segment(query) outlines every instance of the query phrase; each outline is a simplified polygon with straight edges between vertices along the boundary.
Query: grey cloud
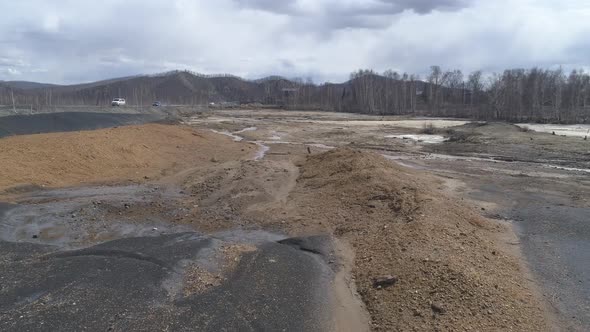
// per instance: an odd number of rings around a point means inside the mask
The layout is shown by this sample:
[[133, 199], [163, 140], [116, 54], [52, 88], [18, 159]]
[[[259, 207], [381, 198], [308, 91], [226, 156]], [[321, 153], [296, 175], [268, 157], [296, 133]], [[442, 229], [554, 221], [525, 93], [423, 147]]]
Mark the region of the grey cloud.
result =
[[242, 9], [253, 9], [287, 16], [291, 18], [292, 23], [303, 31], [307, 31], [315, 35], [326, 37], [334, 30], [353, 28], [358, 28], [374, 30], [388, 27], [391, 23], [395, 16], [407, 11], [412, 11], [419, 14], [427, 14], [434, 10], [447, 11], [457, 10], [468, 7], [473, 0], [375, 0], [350, 3], [343, 1], [331, 0], [317, 3], [311, 6], [294, 0], [279, 1], [269, 0], [232, 0]]
[[266, 11], [275, 13], [280, 14], [284, 14], [291, 15], [296, 13], [297, 11], [294, 6], [297, 2], [297, 0], [286, 0], [282, 1], [270, 0], [233, 0], [240, 8], [247, 9], [253, 9]]
[[407, 10], [411, 10], [421, 14], [425, 14], [434, 10], [449, 11], [462, 9], [468, 7], [472, 1], [466, 0], [381, 0], [382, 3], [388, 6], [392, 12], [398, 13]]
[[[322, 9], [326, 13], [338, 15], [388, 15], [397, 14], [409, 10], [422, 14], [428, 13], [434, 10], [451, 11], [468, 7], [473, 0], [376, 0], [363, 3], [359, 2], [349, 3], [338, 1], [332, 1], [326, 2]], [[253, 9], [288, 15], [306, 14], [308, 13], [303, 6], [298, 6], [299, 1], [295, 0], [276, 1], [274, 0], [233, 0], [240, 8]]]
[[[501, 0], [491, 2], [483, 0], [312, 0], [217, 0], [175, 0], [129, 1], [105, 0], [99, 3], [75, 1], [49, 3], [42, 0], [21, 0], [13, 3], [0, 2], [0, 11], [13, 13], [0, 22], [0, 79], [17, 79], [61, 83], [84, 82], [112, 77], [185, 69], [207, 73], [226, 72], [253, 78], [276, 74], [288, 77], [313, 77], [316, 82], [345, 80], [350, 71], [359, 68], [373, 68], [380, 71], [390, 68], [414, 73], [424, 72], [432, 64], [439, 64], [445, 68], [459, 68], [466, 72], [479, 68], [496, 71], [515, 66], [587, 66], [589, 28], [582, 11], [567, 10], [544, 2]], [[588, 7], [586, 0], [571, 0], [583, 9]], [[556, 24], [538, 24], [552, 18]], [[507, 5], [514, 9], [505, 12]]]
[[7, 57], [0, 57], [0, 67], [23, 67], [27, 65], [22, 59]]

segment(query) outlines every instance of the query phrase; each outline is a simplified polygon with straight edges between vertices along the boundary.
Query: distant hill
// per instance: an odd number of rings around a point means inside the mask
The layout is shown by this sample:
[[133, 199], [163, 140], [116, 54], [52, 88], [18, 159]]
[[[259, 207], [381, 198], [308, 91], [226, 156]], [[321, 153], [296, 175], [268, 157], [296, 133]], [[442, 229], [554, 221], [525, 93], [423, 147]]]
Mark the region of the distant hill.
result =
[[[225, 102], [248, 103], [277, 103], [282, 95], [282, 88], [294, 88], [298, 84], [281, 77], [271, 77], [255, 81], [246, 80], [235, 76], [227, 75], [208, 76], [184, 71], [174, 71], [160, 74], [126, 77], [75, 85], [51, 85], [29, 82], [0, 82], [0, 87], [12, 88], [18, 99], [18, 103], [45, 105], [109, 105], [112, 99], [117, 97], [126, 98], [129, 105], [148, 105], [157, 100], [170, 104], [192, 105]], [[11, 103], [10, 97], [0, 89], [0, 104], [7, 104]]]
[[0, 81], [0, 85], [11, 88], [16, 89], [28, 90], [29, 89], [47, 88], [52, 87], [58, 87], [59, 85], [45, 83], [41, 83], [25, 81]]
[[205, 75], [187, 71], [171, 71], [157, 74], [122, 77], [88, 83], [71, 85], [57, 85], [19, 81], [0, 82], [0, 109], [25, 109], [33, 112], [37, 110], [58, 109], [62, 106], [110, 106], [112, 98], [126, 98], [128, 106], [144, 108], [151, 106], [154, 101], [159, 101], [166, 105], [208, 105], [212, 103], [226, 107], [248, 104], [255, 107], [261, 105], [290, 109], [350, 112], [384, 115], [402, 115], [483, 118], [523, 122], [589, 123], [590, 119], [590, 74], [573, 70], [567, 77], [561, 70], [526, 69], [512, 69], [486, 79], [480, 71], [470, 74], [467, 80], [459, 70], [443, 71], [437, 66], [432, 66], [428, 81], [419, 80], [417, 76], [397, 73], [390, 71], [380, 74], [372, 70], [360, 70], [353, 72], [347, 82], [318, 84], [277, 76], [270, 76], [255, 80], [249, 80], [233, 75]]
[[395, 79], [372, 73], [359, 73], [348, 81], [335, 84], [329, 83], [318, 85], [297, 80], [292, 80], [279, 76], [270, 76], [255, 80], [248, 80], [232, 75], [204, 75], [187, 71], [172, 71], [160, 74], [124, 77], [83, 84], [69, 85], [55, 85], [27, 82], [0, 82], [0, 105], [11, 105], [13, 93], [16, 105], [28, 105], [34, 109], [42, 109], [47, 106], [85, 105], [100, 106], [109, 106], [113, 98], [125, 98], [130, 106], [149, 106], [156, 100], [168, 105], [249, 104], [261, 104], [287, 108], [310, 109], [381, 114], [406, 114], [424, 107], [425, 94], [427, 84], [421, 81]]

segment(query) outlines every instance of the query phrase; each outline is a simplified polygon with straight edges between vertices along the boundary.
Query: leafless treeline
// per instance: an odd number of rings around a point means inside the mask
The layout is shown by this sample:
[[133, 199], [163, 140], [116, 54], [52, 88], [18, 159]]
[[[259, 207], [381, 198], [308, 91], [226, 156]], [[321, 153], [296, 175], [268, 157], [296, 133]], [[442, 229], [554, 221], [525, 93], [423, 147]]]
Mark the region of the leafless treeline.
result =
[[529, 70], [518, 69], [505, 71], [502, 75], [494, 75], [489, 79], [489, 83], [486, 88], [488, 110], [493, 117], [511, 120], [548, 120], [562, 122], [585, 122], [590, 121], [590, 75], [580, 70], [575, 70], [566, 75], [561, 69], [553, 70], [546, 70], [535, 68]]
[[[527, 70], [523, 69], [506, 70], [501, 74], [484, 75], [481, 71], [475, 71], [466, 76], [459, 70], [451, 70], [443, 71], [439, 66], [432, 66], [430, 72], [423, 81], [414, 75], [401, 74], [391, 71], [379, 74], [371, 70], [360, 70], [352, 73], [348, 83], [333, 85], [329, 84], [318, 86], [311, 97], [305, 95], [309, 89], [300, 89], [298, 98], [293, 98], [301, 106], [309, 106], [327, 110], [368, 113], [373, 114], [406, 114], [444, 116], [456, 116], [515, 121], [560, 122], [590, 122], [590, 75], [581, 70], [575, 70], [567, 74], [561, 69], [551, 70], [535, 68]], [[311, 104], [304, 102], [311, 99]]]
[[258, 103], [294, 108], [378, 114], [396, 114], [469, 117], [515, 121], [562, 122], [590, 122], [590, 75], [579, 69], [566, 74], [562, 69], [550, 70], [536, 68], [507, 70], [500, 74], [485, 75], [480, 70], [466, 75], [459, 70], [445, 70], [433, 65], [423, 79], [415, 75], [390, 71], [379, 74], [371, 70], [360, 70], [352, 73], [348, 82], [337, 84], [328, 83], [317, 85], [309, 79], [288, 80], [278, 76], [257, 80], [244, 80], [232, 75], [202, 75], [186, 71], [178, 71], [150, 76], [141, 76], [72, 86], [19, 90], [0, 85], [0, 105], [10, 106], [14, 105], [34, 109], [64, 105], [88, 105], [103, 106], [110, 105], [111, 98], [122, 97], [127, 99], [128, 104], [141, 107], [150, 105], [155, 99], [169, 104], [202, 105], [212, 102]]

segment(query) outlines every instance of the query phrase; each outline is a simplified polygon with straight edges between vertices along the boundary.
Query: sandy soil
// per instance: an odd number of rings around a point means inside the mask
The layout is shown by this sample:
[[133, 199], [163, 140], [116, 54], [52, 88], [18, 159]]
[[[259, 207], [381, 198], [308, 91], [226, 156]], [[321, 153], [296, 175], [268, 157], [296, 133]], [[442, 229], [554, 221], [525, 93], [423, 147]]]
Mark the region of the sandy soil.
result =
[[[254, 144], [241, 144], [206, 131], [198, 131], [191, 128], [156, 124], [150, 124], [91, 131], [43, 134], [0, 138], [0, 191], [21, 186], [61, 187], [81, 184], [128, 181], [133, 182], [140, 182], [174, 173], [192, 166], [215, 163], [252, 155], [258, 149]], [[223, 150], [218, 147], [223, 144]]]
[[[504, 240], [514, 236], [513, 231], [501, 232], [497, 245], [512, 250], [515, 245], [523, 249], [525, 258], [520, 260], [522, 278], [529, 284], [531, 293], [537, 289], [552, 329], [579, 331], [587, 330], [590, 320], [587, 311], [590, 301], [583, 287], [588, 282], [586, 268], [576, 263], [584, 254], [589, 233], [582, 219], [588, 215], [590, 186], [588, 179], [590, 145], [581, 138], [565, 137], [520, 130], [514, 125], [498, 123], [469, 124], [435, 131], [453, 141], [442, 144], [428, 144], [411, 140], [386, 138], [386, 136], [404, 134], [412, 135], [421, 134], [421, 129], [406, 128], [389, 123], [384, 125], [375, 119], [391, 121], [403, 119], [399, 117], [373, 117], [362, 115], [315, 112], [245, 111], [233, 110], [200, 115], [191, 119], [195, 126], [233, 132], [249, 129], [239, 134], [247, 140], [259, 142], [270, 147], [264, 162], [279, 163], [282, 172], [290, 172], [286, 165], [303, 164], [294, 157], [308, 153], [307, 147], [315, 154], [337, 147], [352, 147], [367, 151], [376, 151], [398, 164], [414, 169], [427, 170], [445, 184], [441, 187], [456, 200], [463, 200], [482, 215], [499, 221], [493, 222], [509, 225], [518, 235], [519, 242]], [[225, 213], [211, 212], [210, 216], [215, 220], [231, 219], [231, 208], [227, 207]], [[303, 228], [310, 232], [322, 230], [315, 222], [305, 222]], [[361, 126], [351, 125], [351, 120], [375, 120], [374, 126], [367, 122]], [[260, 195], [253, 195], [253, 202], [262, 199]], [[248, 224], [251, 220], [242, 218], [240, 224]], [[286, 181], [277, 179], [275, 174], [269, 181]], [[527, 265], [532, 269], [534, 276], [529, 275]]]
[[[49, 159], [38, 169], [44, 176], [36, 178], [36, 173], [26, 172], [4, 185], [3, 189], [27, 183], [61, 186], [92, 182], [147, 181], [180, 193], [172, 201], [165, 197], [153, 202], [114, 209], [112, 213], [139, 223], [148, 216], [174, 217], [172, 221], [205, 232], [255, 228], [283, 232], [293, 236], [331, 234], [353, 249], [346, 257], [353, 260], [351, 276], [347, 274], [338, 282], [353, 285], [370, 315], [370, 329], [387, 331], [496, 330], [545, 331], [555, 327], [542, 299], [538, 296], [535, 282], [518, 254], [506, 241], [514, 241], [510, 227], [489, 219], [488, 211], [497, 206], [464, 201], [474, 184], [466, 180], [468, 176], [481, 178], [496, 174], [518, 176], [524, 171], [535, 171], [540, 176], [566, 176], [563, 170], [552, 169], [539, 162], [535, 164], [498, 164], [492, 173], [481, 167], [495, 158], [501, 163], [547, 160], [554, 166], [585, 167], [585, 153], [580, 142], [562, 150], [562, 160], [555, 158], [562, 144], [543, 136], [536, 136], [503, 126], [463, 126], [468, 141], [434, 144], [386, 137], [401, 134], [415, 135], [420, 133], [420, 126], [408, 126], [392, 117], [383, 122], [364, 116], [303, 112], [263, 112], [222, 111], [185, 120], [197, 129], [152, 125], [67, 134], [37, 135], [23, 137], [5, 146], [15, 159], [0, 165], [0, 171], [32, 165], [42, 158]], [[210, 276], [195, 270], [192, 291], [199, 292], [215, 285]], [[392, 285], [376, 288], [375, 279], [391, 275], [397, 281]], [[489, 141], [483, 139], [499, 129], [511, 134]], [[94, 162], [96, 153], [103, 162], [89, 171], [84, 168]], [[52, 169], [51, 164], [68, 165], [67, 172]], [[56, 149], [62, 157], [58, 163], [51, 161]], [[17, 151], [35, 151], [23, 159]], [[253, 157], [259, 151], [266, 151], [257, 161]], [[92, 142], [89, 148], [77, 142]], [[46, 138], [53, 143], [43, 148]], [[513, 143], [526, 142], [525, 148]], [[442, 119], [441, 127], [450, 124]]]
[[[538, 331], [548, 329], [541, 304], [528, 286], [518, 261], [493, 240], [496, 235], [508, 231], [501, 226], [488, 221], [438, 190], [439, 181], [423, 173], [397, 166], [381, 156], [356, 150], [340, 149], [305, 157], [291, 157], [297, 169], [289, 168], [290, 162], [267, 159], [256, 165], [247, 162], [236, 165], [223, 165], [225, 171], [187, 180], [187, 188], [198, 201], [202, 212], [196, 219], [203, 222], [201, 228], [226, 226], [233, 220], [240, 220], [242, 225], [259, 225], [268, 229], [279, 229], [295, 235], [302, 234], [330, 233], [351, 244], [355, 251], [354, 278], [356, 287], [370, 313], [374, 330], [447, 330], [460, 329], [497, 330], [505, 329]], [[395, 275], [399, 280], [394, 286], [384, 289], [373, 288], [373, 279], [386, 275]]]

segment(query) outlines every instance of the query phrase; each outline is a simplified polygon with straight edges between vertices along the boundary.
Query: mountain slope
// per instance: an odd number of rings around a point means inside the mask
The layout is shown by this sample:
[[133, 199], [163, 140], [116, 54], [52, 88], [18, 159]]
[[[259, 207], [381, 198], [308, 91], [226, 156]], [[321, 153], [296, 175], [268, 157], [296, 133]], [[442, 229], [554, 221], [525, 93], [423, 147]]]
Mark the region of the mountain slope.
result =
[[[80, 105], [108, 106], [113, 98], [125, 98], [130, 106], [148, 106], [157, 100], [167, 105], [206, 105], [211, 103], [260, 104], [289, 108], [368, 113], [373, 114], [401, 114], [416, 113], [417, 109], [428, 110], [432, 106], [426, 103], [433, 90], [428, 88], [428, 83], [416, 80], [398, 80], [372, 73], [359, 75], [344, 83], [318, 85], [289, 80], [279, 76], [271, 76], [256, 80], [247, 80], [231, 75], [208, 76], [185, 71], [172, 71], [167, 73], [117, 78], [90, 83], [62, 86], [53, 86], [29, 84], [16, 85], [12, 88], [0, 85], [0, 105], [12, 105], [12, 93], [17, 105], [27, 105], [27, 108], [40, 109], [49, 106]], [[439, 87], [438, 94], [451, 95], [451, 89]], [[434, 105], [440, 108], [446, 105]]]

